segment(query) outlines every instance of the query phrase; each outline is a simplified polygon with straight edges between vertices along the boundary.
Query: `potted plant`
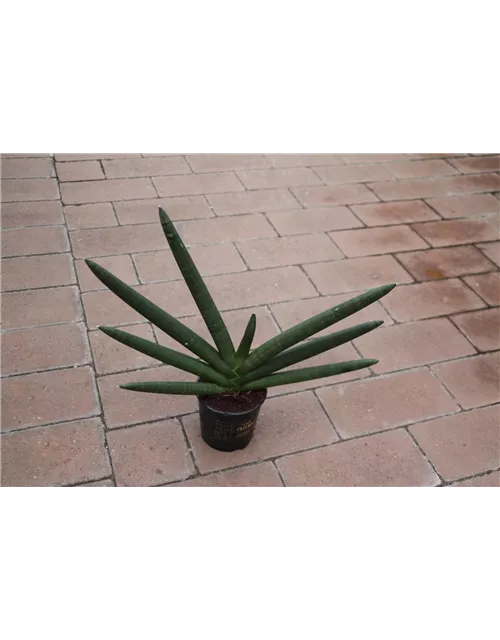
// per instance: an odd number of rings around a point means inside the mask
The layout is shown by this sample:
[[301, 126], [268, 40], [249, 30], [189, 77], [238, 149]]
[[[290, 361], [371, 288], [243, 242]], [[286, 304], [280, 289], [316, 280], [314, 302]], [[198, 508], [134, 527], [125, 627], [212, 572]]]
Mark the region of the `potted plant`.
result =
[[100, 327], [101, 331], [117, 341], [159, 361], [195, 375], [197, 379], [191, 382], [172, 382], [166, 381], [129, 383], [121, 385], [122, 389], [150, 393], [194, 395], [198, 396], [202, 437], [208, 445], [218, 450], [231, 451], [246, 447], [252, 438], [257, 418], [269, 387], [305, 381], [342, 374], [374, 365], [378, 360], [367, 359], [282, 371], [293, 365], [353, 340], [381, 325], [382, 321], [367, 322], [326, 336], [308, 340], [312, 336], [373, 303], [389, 293], [395, 285], [380, 286], [325, 311], [285, 331], [252, 350], [252, 343], [256, 328], [256, 316], [251, 315], [239, 346], [235, 348], [224, 322], [202, 278], [180, 236], [166, 213], [160, 208], [160, 222], [173, 255], [213, 339], [215, 347], [178, 320], [102, 267], [90, 260], [85, 261], [97, 278], [126, 303], [161, 330], [191, 351], [196, 357], [192, 357], [177, 351], [112, 327]]

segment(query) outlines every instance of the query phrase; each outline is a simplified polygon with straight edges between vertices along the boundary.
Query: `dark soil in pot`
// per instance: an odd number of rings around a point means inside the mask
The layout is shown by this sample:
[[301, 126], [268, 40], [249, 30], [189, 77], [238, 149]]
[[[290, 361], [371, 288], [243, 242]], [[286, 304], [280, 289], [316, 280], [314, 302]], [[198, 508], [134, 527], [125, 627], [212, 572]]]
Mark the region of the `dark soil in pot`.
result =
[[233, 451], [245, 448], [252, 439], [260, 409], [267, 396], [267, 390], [256, 390], [247, 392], [221, 394], [217, 396], [198, 397], [202, 437], [209, 446], [220, 451]]

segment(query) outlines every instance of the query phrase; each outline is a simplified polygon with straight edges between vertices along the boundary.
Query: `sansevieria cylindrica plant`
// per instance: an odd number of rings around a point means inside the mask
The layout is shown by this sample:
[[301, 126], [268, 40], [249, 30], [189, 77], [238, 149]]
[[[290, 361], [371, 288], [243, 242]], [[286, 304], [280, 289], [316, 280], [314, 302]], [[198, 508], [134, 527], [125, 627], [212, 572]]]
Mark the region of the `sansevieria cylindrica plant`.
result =
[[220, 313], [184, 243], [167, 214], [160, 207], [159, 211], [161, 224], [172, 253], [214, 341], [215, 347], [174, 317], [102, 267], [90, 260], [85, 261], [97, 278], [126, 303], [146, 319], [198, 357], [193, 357], [116, 328], [101, 326], [100, 330], [117, 341], [159, 361], [195, 375], [199, 381], [187, 382], [157, 381], [129, 383], [120, 386], [124, 389], [150, 393], [210, 396], [221, 394], [233, 394], [338, 375], [374, 365], [378, 360], [364, 359], [282, 371], [294, 365], [360, 337], [381, 325], [382, 321], [367, 322], [321, 337], [309, 340], [309, 338], [382, 298], [394, 288], [394, 284], [377, 287], [304, 321], [272, 338], [252, 351], [252, 344], [256, 328], [256, 315], [251, 315], [241, 341], [236, 350]]

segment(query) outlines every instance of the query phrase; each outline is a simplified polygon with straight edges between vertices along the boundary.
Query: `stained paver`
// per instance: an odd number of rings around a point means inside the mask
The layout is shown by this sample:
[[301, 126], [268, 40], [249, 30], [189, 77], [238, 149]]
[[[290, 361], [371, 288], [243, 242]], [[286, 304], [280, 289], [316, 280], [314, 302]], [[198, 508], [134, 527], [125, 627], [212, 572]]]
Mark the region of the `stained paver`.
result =
[[[76, 154], [3, 157], [2, 188], [2, 483], [7, 486], [68, 486], [267, 487], [294, 486], [498, 486], [499, 469], [500, 239], [500, 170], [499, 155], [457, 154]], [[193, 378], [118, 344], [97, 330], [99, 324], [116, 324], [139, 336], [184, 350], [117, 299], [90, 273], [83, 259], [92, 258], [210, 339], [158, 226], [158, 206], [169, 212], [197, 262], [235, 340], [240, 340], [250, 313], [257, 315], [256, 345], [297, 323], [372, 286], [395, 281], [400, 285], [384, 300], [339, 323], [333, 330], [374, 319], [384, 320], [384, 327], [330, 353], [311, 358], [310, 365], [361, 357], [378, 358], [380, 365], [348, 375], [272, 389], [263, 408], [254, 441], [243, 452], [221, 453], [208, 448], [200, 437], [196, 398], [147, 395], [122, 391], [117, 386], [126, 381]]]

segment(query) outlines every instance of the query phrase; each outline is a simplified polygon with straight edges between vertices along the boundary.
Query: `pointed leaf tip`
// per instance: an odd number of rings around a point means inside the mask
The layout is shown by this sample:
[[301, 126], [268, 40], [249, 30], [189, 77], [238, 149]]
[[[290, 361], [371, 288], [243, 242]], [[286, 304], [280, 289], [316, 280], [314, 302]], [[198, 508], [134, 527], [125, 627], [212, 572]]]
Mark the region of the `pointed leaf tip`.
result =
[[256, 314], [252, 314], [249, 319], [241, 341], [236, 353], [236, 357], [238, 362], [239, 363], [243, 362], [248, 355], [250, 351], [253, 340], [255, 335], [256, 327]]
[[185, 346], [199, 357], [221, 373], [232, 375], [232, 369], [223, 360], [215, 348], [188, 327], [146, 298], [134, 288], [128, 285], [101, 266], [87, 260], [88, 265], [96, 277], [109, 289], [129, 306], [141, 315], [174, 339]]
[[390, 292], [396, 285], [391, 284], [380, 286], [369, 290], [353, 298], [333, 307], [297, 324], [268, 340], [251, 352], [239, 370], [240, 374], [246, 374], [263, 365], [275, 356], [312, 336], [317, 333], [339, 322], [379, 300]]
[[364, 360], [350, 361], [293, 370], [263, 377], [253, 381], [243, 384], [242, 391], [279, 386], [333, 376], [358, 370], [371, 366], [378, 361], [365, 359]]
[[177, 265], [214, 341], [222, 360], [230, 367], [234, 367], [236, 356], [234, 346], [226, 326], [209, 290], [176, 228], [163, 210], [159, 206], [159, 212], [162, 228]]
[[98, 329], [107, 335], [111, 337], [113, 337], [113, 333], [117, 330], [116, 329], [115, 327], [105, 326], [99, 326]]

